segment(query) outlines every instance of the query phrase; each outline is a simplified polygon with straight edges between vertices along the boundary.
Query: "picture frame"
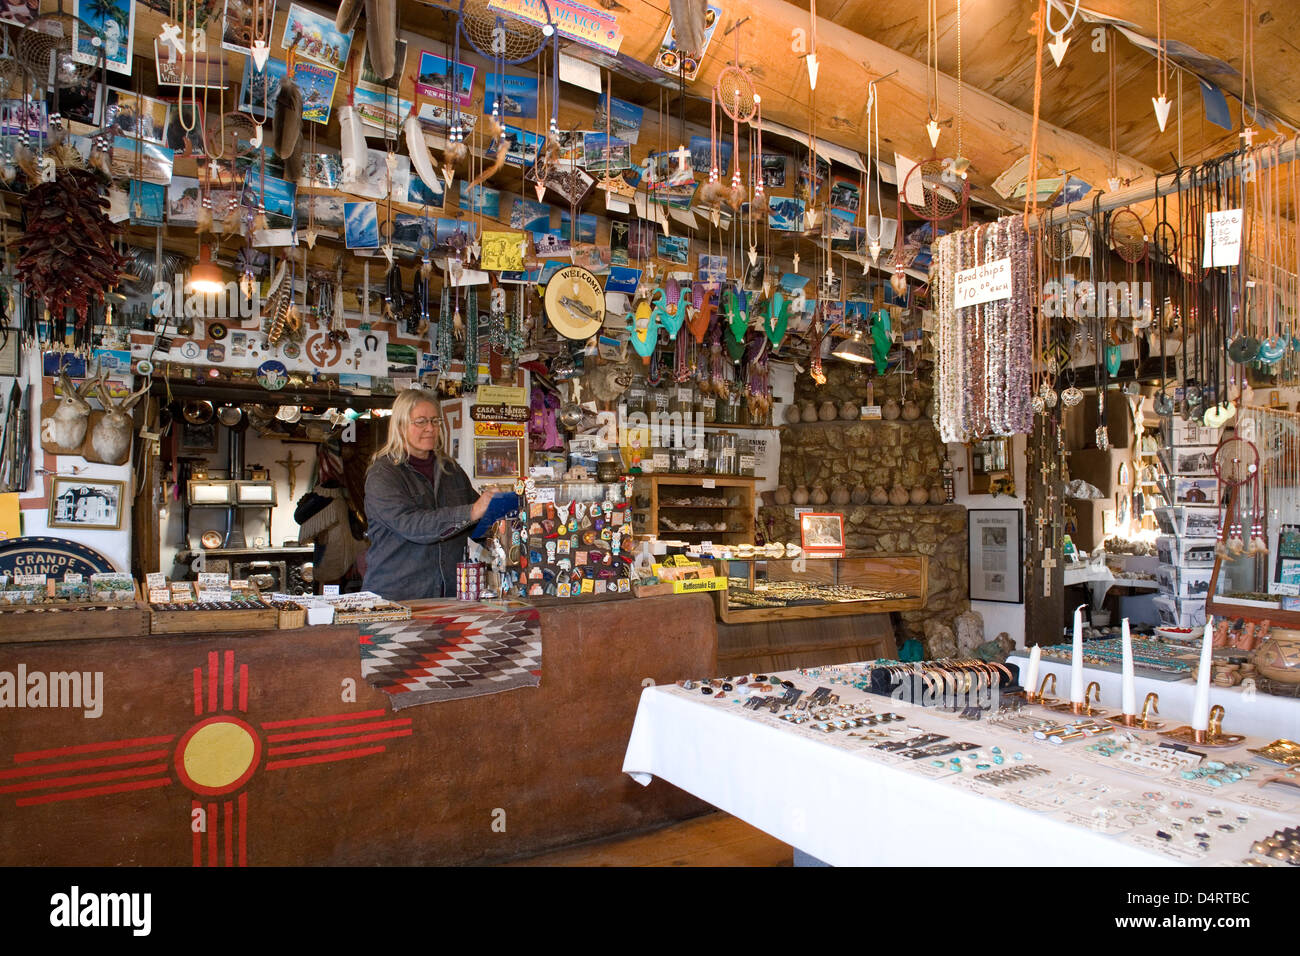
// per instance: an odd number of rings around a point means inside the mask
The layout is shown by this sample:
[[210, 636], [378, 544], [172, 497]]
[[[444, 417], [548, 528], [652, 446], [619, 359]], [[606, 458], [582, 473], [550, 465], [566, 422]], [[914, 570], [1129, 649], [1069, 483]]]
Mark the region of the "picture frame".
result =
[[475, 437], [474, 442], [474, 478], [517, 478], [521, 476], [523, 464], [523, 439], [515, 437], [511, 438], [483, 438]]
[[1218, 505], [1219, 484], [1217, 479], [1212, 477], [1175, 477], [1173, 481], [1174, 487], [1174, 505]]
[[86, 478], [77, 476], [55, 476], [52, 480], [47, 523], [50, 528], [118, 530], [122, 526], [125, 483], [119, 480]]
[[805, 554], [826, 556], [843, 553], [845, 549], [843, 515], [836, 513], [827, 513], [805, 512], [799, 516], [800, 524], [801, 546]]
[[1179, 476], [1212, 476], [1214, 472], [1213, 468], [1215, 452], [1218, 446], [1208, 445], [1179, 446], [1172, 450], [1172, 474]]
[[21, 330], [14, 328], [0, 327], [0, 376], [18, 376], [20, 367], [20, 350]]
[[1023, 530], [1024, 512], [1019, 509], [973, 509], [968, 511], [968, 582], [970, 599], [1000, 603], [1024, 604], [1023, 584], [1024, 538]]

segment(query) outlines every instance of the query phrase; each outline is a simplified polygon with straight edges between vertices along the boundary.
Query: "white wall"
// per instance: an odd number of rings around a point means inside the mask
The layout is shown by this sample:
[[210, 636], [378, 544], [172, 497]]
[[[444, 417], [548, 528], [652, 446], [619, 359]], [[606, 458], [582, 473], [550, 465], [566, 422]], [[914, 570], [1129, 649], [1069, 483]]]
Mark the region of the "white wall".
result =
[[[955, 501], [969, 509], [1024, 509], [1024, 499], [1027, 489], [1027, 436], [1017, 435], [1011, 439], [1011, 458], [1017, 497], [1012, 498], [1005, 495], [994, 496], [985, 494], [973, 495], [969, 493], [969, 471], [967, 446], [960, 444], [949, 444], [946, 448], [955, 468], [954, 479]], [[1004, 630], [1016, 643], [1017, 647], [1025, 647], [1025, 605], [971, 600], [971, 608], [983, 616], [985, 640], [991, 640]], [[1027, 550], [1028, 520], [1023, 523], [1026, 539], [1022, 541], [1022, 549]]]

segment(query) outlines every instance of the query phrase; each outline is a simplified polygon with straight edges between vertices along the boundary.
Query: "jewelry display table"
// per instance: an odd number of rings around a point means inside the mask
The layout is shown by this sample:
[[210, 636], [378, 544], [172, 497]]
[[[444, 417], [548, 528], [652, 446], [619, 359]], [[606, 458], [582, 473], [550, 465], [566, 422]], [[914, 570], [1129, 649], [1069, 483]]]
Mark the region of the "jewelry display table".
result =
[[[1221, 705], [1225, 708], [1224, 731], [1263, 739], [1267, 742], [1280, 737], [1300, 741], [1300, 700], [1262, 693], [1240, 686], [1226, 687], [1210, 684], [1210, 706]], [[1173, 727], [1188, 724], [1195, 694], [1195, 683], [1190, 679], [1175, 681], [1150, 679], [1139, 674], [1134, 677], [1139, 710], [1148, 693], [1154, 692], [1159, 695], [1159, 715], [1153, 718]], [[1099, 709], [1106, 714], [1119, 712], [1121, 705], [1121, 676], [1120, 672], [1085, 667], [1085, 686], [1092, 681], [1099, 683], [1102, 703]], [[1039, 682], [1049, 673], [1056, 674], [1056, 697], [1069, 699], [1070, 664], [1043, 658], [1040, 663]], [[1007, 661], [1019, 665], [1021, 675], [1027, 672], [1028, 658], [1026, 653], [1017, 650]], [[1194, 658], [1199, 652], [1199, 644], [1187, 648], [1188, 656]]]
[[[821, 731], [808, 724], [794, 725], [767, 711], [746, 711], [731, 692], [722, 700], [674, 685], [643, 690], [623, 769], [641, 784], [657, 776], [831, 865], [1064, 865], [1111, 866], [1208, 865], [1238, 862], [1251, 855], [1251, 844], [1296, 823], [1300, 793], [1278, 784], [1259, 789], [1258, 781], [1281, 770], [1245, 752], [1274, 739], [1251, 738], [1239, 749], [1209, 752], [1214, 761], [1249, 761], [1258, 768], [1252, 777], [1217, 790], [1203, 782], [1130, 770], [1074, 741], [1058, 746], [983, 720], [969, 721], [832, 682], [832, 674], [849, 674], [849, 666], [780, 675], [807, 693], [828, 686], [844, 704], [866, 703], [876, 715], [891, 711], [905, 719], [875, 726], [874, 733], [900, 727], [898, 741], [927, 731], [979, 745], [978, 750], [919, 760], [875, 749], [875, 741], [851, 736], [868, 730]], [[1032, 765], [1051, 771], [1014, 785], [995, 786], [975, 779], [976, 775]], [[1062, 718], [1037, 708], [1026, 708], [1026, 715]], [[960, 773], [951, 769], [954, 756], [964, 767]], [[1138, 737], [1158, 743], [1152, 733]]]

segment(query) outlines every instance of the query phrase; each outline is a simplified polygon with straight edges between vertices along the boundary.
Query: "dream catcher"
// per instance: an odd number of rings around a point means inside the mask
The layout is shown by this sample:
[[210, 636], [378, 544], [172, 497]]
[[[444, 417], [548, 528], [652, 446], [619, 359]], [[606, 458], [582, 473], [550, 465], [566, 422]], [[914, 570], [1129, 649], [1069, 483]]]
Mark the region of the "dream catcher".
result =
[[720, 130], [715, 127], [712, 132], [713, 148], [710, 182], [716, 186], [711, 193], [737, 211], [746, 198], [746, 192], [741, 174], [741, 158], [739, 129], [741, 123], [750, 123], [758, 114], [760, 99], [756, 93], [748, 72], [740, 68], [739, 33], [737, 28], [736, 61], [720, 73], [713, 89], [714, 114], [719, 105], [724, 114], [733, 121], [733, 159], [730, 186], [720, 192], [715, 188], [721, 184], [717, 181], [718, 167], [718, 151], [717, 146]]
[[[969, 196], [969, 181], [955, 172], [954, 162], [940, 159], [935, 151], [928, 159], [909, 170], [900, 193], [900, 199], [915, 216], [933, 223], [946, 222], [959, 212], [963, 213], [963, 224]], [[920, 201], [913, 201], [919, 185]]]
[[[1267, 553], [1267, 547], [1262, 534], [1262, 503], [1259, 478], [1259, 452], [1254, 444], [1241, 438], [1227, 438], [1219, 444], [1214, 457], [1214, 472], [1219, 481], [1220, 517], [1216, 552], [1222, 556]], [[1251, 503], [1247, 509], [1242, 506], [1245, 487], [1250, 484]], [[1250, 537], [1248, 543], [1242, 538], [1245, 519], [1250, 519]], [[1224, 530], [1224, 513], [1226, 509], [1228, 529], [1225, 541]]]

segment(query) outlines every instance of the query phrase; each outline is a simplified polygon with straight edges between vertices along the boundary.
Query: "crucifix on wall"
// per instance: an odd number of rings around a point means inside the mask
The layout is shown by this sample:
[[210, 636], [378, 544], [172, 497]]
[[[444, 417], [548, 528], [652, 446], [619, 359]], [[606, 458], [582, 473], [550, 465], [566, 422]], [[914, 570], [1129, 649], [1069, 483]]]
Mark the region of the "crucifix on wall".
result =
[[275, 461], [275, 464], [282, 466], [286, 469], [288, 476], [288, 486], [289, 496], [292, 501], [295, 493], [296, 479], [296, 468], [306, 460], [295, 459], [290, 448], [285, 459]]

